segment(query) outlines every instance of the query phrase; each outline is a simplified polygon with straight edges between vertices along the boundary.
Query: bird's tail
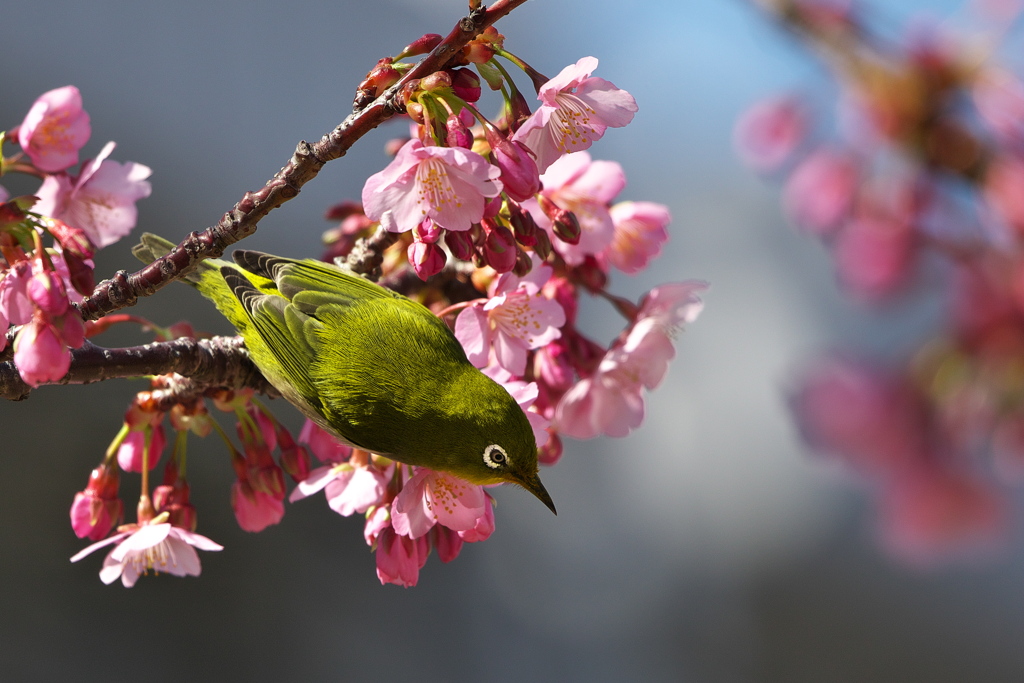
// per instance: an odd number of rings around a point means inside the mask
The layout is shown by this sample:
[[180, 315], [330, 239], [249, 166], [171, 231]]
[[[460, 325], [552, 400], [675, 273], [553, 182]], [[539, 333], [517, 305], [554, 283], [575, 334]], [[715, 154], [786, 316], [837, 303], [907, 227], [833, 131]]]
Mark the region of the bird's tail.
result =
[[[217, 307], [241, 332], [248, 326], [247, 317], [220, 271], [222, 267], [238, 268], [233, 264], [221, 259], [207, 259], [199, 264], [194, 271], [184, 276], [182, 280], [196, 288], [207, 298], [213, 301]], [[151, 233], [144, 233], [141, 237], [141, 242], [133, 247], [132, 252], [137, 258], [145, 263], [150, 263], [170, 252], [176, 245], [170, 241]]]
[[[132, 253], [141, 261], [148, 264], [167, 254], [177, 245], [170, 241], [155, 234], [146, 232], [142, 234], [140, 243], [132, 247]], [[220, 259], [209, 259], [200, 263], [195, 270], [181, 279], [202, 290], [206, 280], [210, 279], [210, 275], [219, 274], [220, 267], [231, 264]]]

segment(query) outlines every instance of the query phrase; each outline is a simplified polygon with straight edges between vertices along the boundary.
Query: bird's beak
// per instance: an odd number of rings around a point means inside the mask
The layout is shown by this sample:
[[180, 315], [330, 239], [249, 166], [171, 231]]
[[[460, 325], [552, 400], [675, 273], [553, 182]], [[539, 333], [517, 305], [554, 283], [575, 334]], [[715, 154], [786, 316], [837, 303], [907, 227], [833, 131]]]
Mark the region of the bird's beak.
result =
[[534, 495], [550, 509], [553, 513], [557, 515], [556, 509], [551, 497], [541, 482], [538, 474], [534, 474], [531, 478], [525, 478], [520, 482], [523, 487]]

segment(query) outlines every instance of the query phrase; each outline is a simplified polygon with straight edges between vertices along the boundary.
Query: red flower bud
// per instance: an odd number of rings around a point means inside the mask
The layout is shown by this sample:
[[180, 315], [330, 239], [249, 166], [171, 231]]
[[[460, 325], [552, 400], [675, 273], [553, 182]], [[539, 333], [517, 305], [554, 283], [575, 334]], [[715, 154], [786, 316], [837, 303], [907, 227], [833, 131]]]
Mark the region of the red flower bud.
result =
[[433, 50], [443, 39], [442, 35], [429, 33], [422, 36], [408, 45], [401, 51], [400, 55], [405, 56], [414, 56], [427, 53]]
[[468, 231], [446, 231], [444, 237], [444, 241], [455, 258], [460, 260], [467, 261], [471, 259], [473, 255], [473, 241], [471, 236]]

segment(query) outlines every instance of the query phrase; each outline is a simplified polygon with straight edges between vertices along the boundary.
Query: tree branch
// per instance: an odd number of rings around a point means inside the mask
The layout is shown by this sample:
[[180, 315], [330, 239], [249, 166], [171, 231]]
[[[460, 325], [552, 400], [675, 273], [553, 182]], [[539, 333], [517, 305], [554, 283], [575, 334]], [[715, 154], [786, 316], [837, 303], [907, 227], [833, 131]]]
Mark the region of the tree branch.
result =
[[314, 178], [327, 162], [342, 157], [358, 139], [403, 109], [397, 95], [405, 84], [441, 69], [458, 54], [459, 50], [486, 28], [522, 4], [526, 0], [497, 0], [490, 8], [477, 10], [461, 20], [442, 42], [393, 86], [369, 104], [355, 111], [316, 144], [300, 142], [288, 163], [257, 192], [249, 192], [213, 226], [199, 232], [193, 232], [168, 254], [134, 273], [119, 271], [111, 278], [100, 283], [78, 307], [85, 320], [91, 320], [135, 304], [138, 298], [151, 295], [167, 284], [190, 272], [203, 260], [222, 256], [227, 247], [254, 233], [260, 220], [271, 211], [297, 195], [304, 184]]
[[[180, 377], [169, 380], [160, 397], [169, 404], [215, 387], [239, 388], [250, 387], [261, 393], [277, 395], [276, 390], [270, 385], [251, 361], [241, 337], [214, 337], [210, 339], [183, 338], [133, 347], [112, 349], [97, 346], [87, 341], [81, 348], [72, 350], [71, 370], [55, 384], [84, 384], [116, 378], [124, 378], [177, 373]], [[22, 380], [12, 360], [0, 363], [0, 397], [12, 400], [21, 400], [27, 398], [32, 388]]]

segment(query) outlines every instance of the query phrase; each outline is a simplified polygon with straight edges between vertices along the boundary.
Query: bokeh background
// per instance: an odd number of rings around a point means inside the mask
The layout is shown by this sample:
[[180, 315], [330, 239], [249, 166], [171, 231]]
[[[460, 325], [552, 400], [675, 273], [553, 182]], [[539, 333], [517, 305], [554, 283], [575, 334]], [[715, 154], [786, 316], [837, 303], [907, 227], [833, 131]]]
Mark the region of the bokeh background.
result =
[[[634, 299], [659, 282], [697, 277], [713, 282], [703, 317], [679, 338], [677, 358], [665, 383], [650, 397], [648, 422], [628, 439], [569, 442], [563, 462], [543, 475], [560, 511], [557, 519], [521, 491], [499, 491], [498, 532], [447, 566], [432, 557], [415, 589], [379, 586], [357, 519], [342, 519], [316, 498], [290, 507], [281, 525], [254, 536], [237, 529], [227, 497], [232, 475], [226, 452], [213, 438], [191, 443], [189, 472], [202, 533], [227, 546], [221, 554], [204, 554], [201, 579], [145, 578], [131, 591], [99, 582], [100, 553], [74, 566], [67, 559], [83, 545], [70, 530], [66, 509], [105, 450], [138, 383], [38, 389], [27, 402], [0, 405], [0, 680], [133, 680], [712, 681], [1024, 681], [1024, 538], [992, 562], [919, 570], [898, 565], [878, 549], [865, 494], [848, 475], [804, 450], [785, 406], [785, 390], [799, 364], [830, 345], [896, 357], [928, 335], [941, 307], [926, 289], [880, 311], [851, 304], [838, 292], [823, 249], [785, 224], [775, 188], [743, 169], [731, 151], [730, 130], [737, 114], [762, 95], [793, 87], [814, 93], [826, 107], [834, 91], [818, 62], [742, 0], [664, 1], [542, 0], [528, 4], [499, 24], [510, 48], [550, 76], [585, 54], [600, 57], [599, 75], [634, 93], [641, 110], [629, 128], [610, 131], [591, 153], [621, 162], [630, 181], [623, 198], [663, 202], [674, 212], [670, 244], [656, 265], [636, 279], [617, 275], [613, 290]], [[258, 188], [285, 162], [299, 139], [316, 140], [347, 115], [355, 85], [374, 62], [425, 32], [446, 33], [465, 7], [459, 0], [352, 2], [62, 2], [35, 0], [4, 7], [0, 128], [14, 127], [40, 92], [68, 84], [80, 87], [94, 126], [86, 157], [114, 138], [117, 158], [152, 166], [153, 195], [140, 203], [140, 227], [175, 239], [214, 223], [246, 190]], [[394, 124], [369, 136], [263, 223], [245, 246], [295, 256], [318, 254], [325, 208], [360, 191], [364, 178], [384, 165], [383, 143], [403, 130]], [[208, 331], [228, 332], [211, 308], [185, 287], [174, 286], [138, 306], [138, 312], [166, 324], [185, 317]], [[962, 10], [953, 0], [871, 3], [895, 31], [916, 12], [944, 18]], [[622, 325], [610, 308], [596, 302], [585, 306], [583, 327], [607, 342]], [[98, 255], [98, 276], [132, 266], [130, 238]], [[137, 344], [142, 338], [118, 331], [102, 343]], [[3, 179], [12, 192], [35, 189]]]

